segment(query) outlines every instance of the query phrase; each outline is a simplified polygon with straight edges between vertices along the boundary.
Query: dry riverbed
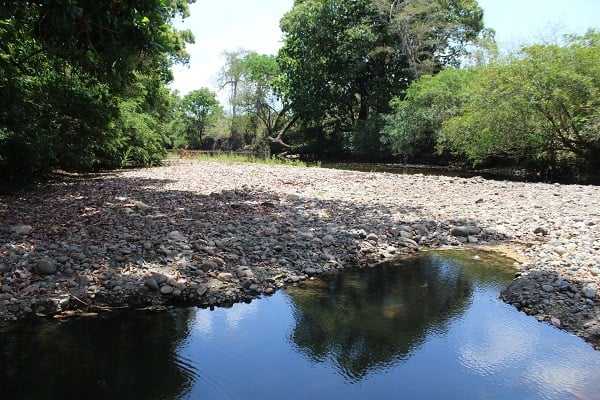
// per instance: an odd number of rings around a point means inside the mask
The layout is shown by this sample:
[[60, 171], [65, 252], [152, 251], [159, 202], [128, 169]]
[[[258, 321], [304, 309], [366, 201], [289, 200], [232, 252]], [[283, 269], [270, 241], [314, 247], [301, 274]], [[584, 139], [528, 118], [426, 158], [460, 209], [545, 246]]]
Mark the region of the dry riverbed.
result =
[[600, 187], [493, 181], [486, 179], [356, 172], [313, 168], [201, 162], [184, 160], [159, 168], [67, 177], [34, 190], [0, 198], [0, 321], [6, 322], [34, 315], [64, 318], [125, 308], [160, 309], [174, 304], [206, 306], [226, 305], [270, 294], [282, 286], [348, 266], [371, 266], [388, 259], [428, 248], [472, 246], [499, 246], [515, 255], [518, 277], [502, 294], [504, 300], [539, 319], [576, 333], [600, 349]]

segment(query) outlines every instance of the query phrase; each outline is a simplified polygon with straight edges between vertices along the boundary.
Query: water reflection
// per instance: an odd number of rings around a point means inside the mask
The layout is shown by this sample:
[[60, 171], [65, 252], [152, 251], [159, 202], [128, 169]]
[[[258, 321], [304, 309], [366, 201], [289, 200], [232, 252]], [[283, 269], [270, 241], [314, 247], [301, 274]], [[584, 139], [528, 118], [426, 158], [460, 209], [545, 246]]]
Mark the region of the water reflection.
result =
[[317, 363], [331, 359], [349, 381], [357, 381], [369, 373], [409, 358], [414, 349], [418, 348], [431, 333], [441, 334], [446, 331], [450, 320], [454, 317], [462, 314], [471, 301], [475, 280], [493, 281], [489, 275], [495, 274], [505, 281], [510, 278], [510, 271], [480, 267], [484, 265], [481, 260], [475, 265], [458, 268], [448, 259], [424, 255], [408, 262], [401, 262], [366, 270], [346, 271], [342, 274], [327, 277], [305, 288], [288, 290], [294, 306], [296, 324], [291, 337], [298, 350]]
[[0, 333], [0, 396], [4, 399], [200, 399], [204, 400], [245, 399], [380, 399], [573, 399], [600, 398], [600, 354], [579, 339], [532, 318], [499, 301], [499, 290], [513, 277], [513, 271], [504, 267], [512, 262], [480, 252], [476, 261], [472, 252], [431, 252], [402, 263], [358, 272], [349, 270], [302, 288], [292, 288], [247, 304], [212, 310], [177, 310], [162, 314], [129, 313], [107, 318], [26, 325]]
[[67, 399], [74, 398], [97, 399], [166, 399], [175, 398], [187, 392], [193, 385], [197, 373], [192, 363], [179, 355], [178, 350], [190, 335], [189, 326], [195, 315], [195, 310], [189, 309], [166, 314], [128, 314], [122, 314], [115, 318], [103, 318], [72, 321], [65, 324], [54, 322], [37, 322], [22, 325], [0, 333], [0, 386], [3, 399]]

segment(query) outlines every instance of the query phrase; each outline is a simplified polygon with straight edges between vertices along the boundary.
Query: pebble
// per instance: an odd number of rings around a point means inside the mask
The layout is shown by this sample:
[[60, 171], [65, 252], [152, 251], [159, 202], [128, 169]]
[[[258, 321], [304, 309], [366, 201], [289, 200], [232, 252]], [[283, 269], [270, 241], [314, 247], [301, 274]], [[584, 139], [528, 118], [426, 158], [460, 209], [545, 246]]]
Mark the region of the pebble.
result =
[[[510, 304], [526, 302], [533, 311], [546, 304], [541, 320], [553, 317], [566, 321], [559, 313], [578, 315], [600, 315], [597, 287], [600, 282], [600, 188], [592, 186], [490, 181], [481, 178], [459, 179], [441, 176], [382, 174], [314, 168], [202, 162], [188, 162], [156, 168], [120, 171], [110, 177], [78, 181], [71, 186], [53, 182], [16, 197], [2, 197], [2, 203], [8, 212], [0, 214], [0, 239], [2, 293], [18, 300], [33, 296], [20, 293], [38, 278], [44, 284], [32, 299], [59, 298], [68, 290], [79, 290], [81, 295], [102, 293], [102, 301], [120, 303], [134, 299], [142, 304], [165, 304], [177, 296], [211, 306], [245, 300], [240, 293], [271, 294], [285, 283], [299, 283], [296, 277], [313, 276], [339, 268], [371, 265], [425, 248], [475, 246], [503, 242], [527, 262], [520, 262], [518, 282], [527, 283], [536, 276], [535, 285], [526, 290], [518, 285], [506, 292], [519, 298]], [[0, 303], [0, 314], [10, 320], [16, 316]], [[74, 199], [70, 207], [63, 206], [66, 197]], [[27, 216], [23, 221], [11, 221], [12, 216]], [[136, 182], [144, 182], [144, 192], [139, 192]], [[598, 326], [582, 318], [581, 325]], [[569, 322], [569, 329], [577, 329], [578, 324]], [[589, 307], [584, 314], [578, 307]], [[262, 177], [248, 181], [247, 176]], [[126, 179], [131, 185], [118, 184]], [[45, 312], [53, 313], [47, 304]]]
[[42, 275], [50, 275], [56, 273], [57, 269], [57, 267], [55, 261], [51, 259], [45, 258], [47, 259], [43, 259], [39, 262], [38, 263], [36, 267], [36, 272], [37, 272]]
[[171, 286], [169, 285], [164, 285], [160, 287], [160, 293], [165, 294], [169, 294], [173, 293], [175, 289]]

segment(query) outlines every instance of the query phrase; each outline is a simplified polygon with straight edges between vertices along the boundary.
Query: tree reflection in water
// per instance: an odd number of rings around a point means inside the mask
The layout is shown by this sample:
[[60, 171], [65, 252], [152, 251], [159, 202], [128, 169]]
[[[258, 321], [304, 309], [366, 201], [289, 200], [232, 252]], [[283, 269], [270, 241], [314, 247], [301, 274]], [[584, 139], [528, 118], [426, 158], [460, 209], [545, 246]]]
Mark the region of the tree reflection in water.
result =
[[85, 320], [69, 321], [69, 329], [63, 329], [58, 322], [35, 322], [19, 326], [19, 333], [0, 332], [0, 386], [2, 390], [2, 398], [9, 399], [154, 399], [179, 398], [192, 387], [197, 373], [191, 364], [177, 355], [177, 350], [189, 335], [189, 326], [195, 315], [195, 309], [184, 309], [173, 312], [154, 314], [135, 313], [128, 318], [126, 314], [120, 316]]
[[370, 269], [350, 271], [325, 277], [303, 288], [290, 288], [288, 292], [294, 306], [296, 324], [291, 335], [298, 350], [315, 362], [333, 362], [349, 382], [359, 381], [368, 374], [385, 368], [410, 357], [411, 353], [423, 343], [430, 334], [444, 332], [452, 318], [463, 313], [471, 299], [475, 281], [490, 279], [490, 274], [500, 274], [505, 282], [511, 275], [498, 269], [482, 268], [482, 262], [472, 263], [472, 253], [468, 252], [454, 261], [431, 252], [422, 254], [412, 259], [383, 265]]

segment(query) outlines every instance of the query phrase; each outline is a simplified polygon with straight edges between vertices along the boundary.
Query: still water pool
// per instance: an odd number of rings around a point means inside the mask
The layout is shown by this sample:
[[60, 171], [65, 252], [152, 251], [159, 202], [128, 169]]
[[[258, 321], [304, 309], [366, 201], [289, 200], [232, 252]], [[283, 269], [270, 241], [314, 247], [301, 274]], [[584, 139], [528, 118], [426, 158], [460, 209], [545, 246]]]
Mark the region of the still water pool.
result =
[[40, 321], [0, 332], [0, 390], [2, 399], [443, 399], [600, 399], [600, 354], [576, 337], [530, 318], [499, 301], [499, 291], [513, 278], [509, 260], [486, 253], [461, 252], [427, 252], [411, 260], [360, 271], [346, 271], [245, 304], [212, 310], [182, 309], [160, 314], [133, 313], [61, 323]]

